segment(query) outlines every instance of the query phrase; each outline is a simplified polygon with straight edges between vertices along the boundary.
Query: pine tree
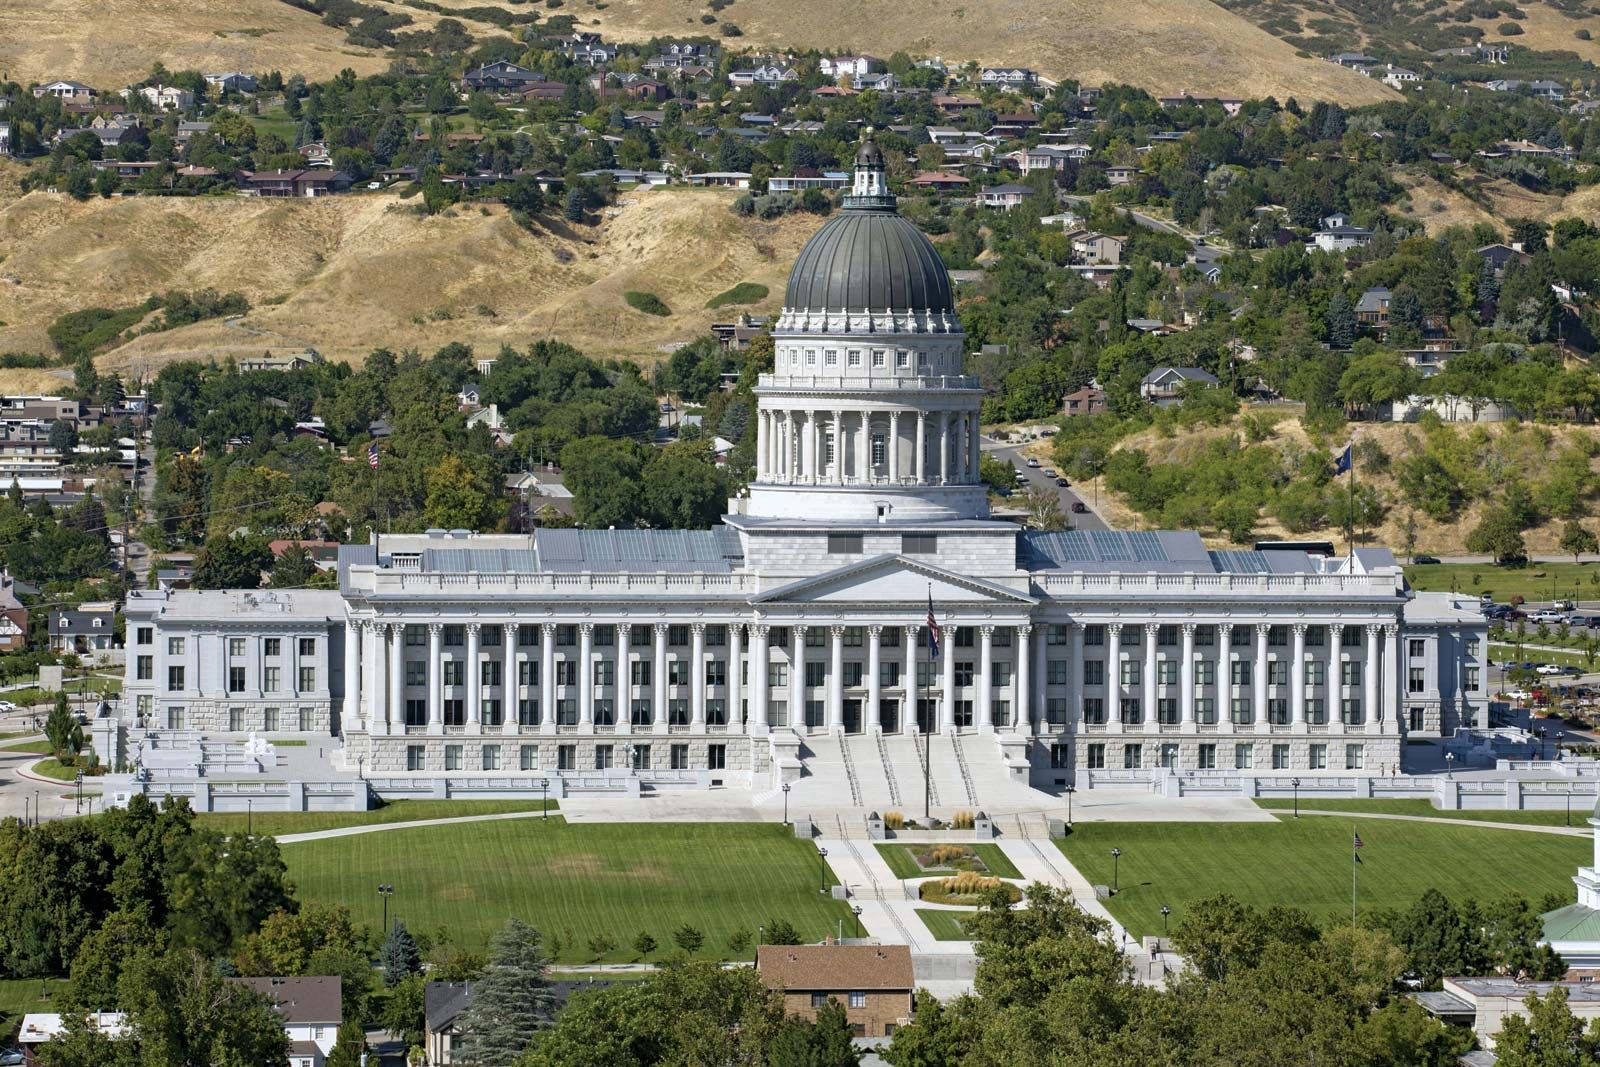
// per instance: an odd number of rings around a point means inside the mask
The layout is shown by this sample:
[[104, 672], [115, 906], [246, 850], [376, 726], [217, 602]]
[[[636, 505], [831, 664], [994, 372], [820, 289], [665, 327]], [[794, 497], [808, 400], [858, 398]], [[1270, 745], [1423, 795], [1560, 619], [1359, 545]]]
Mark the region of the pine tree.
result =
[[473, 985], [473, 999], [462, 1020], [463, 1035], [454, 1055], [455, 1061], [475, 1067], [512, 1067], [527, 1048], [537, 1030], [547, 1024], [554, 1014], [554, 997], [545, 975], [549, 959], [543, 953], [540, 933], [527, 924], [512, 918], [496, 935], [491, 946], [490, 961], [482, 978]]
[[421, 970], [421, 955], [418, 945], [402, 923], [397, 920], [391, 927], [386, 936], [380, 952], [380, 959], [385, 986], [392, 988], [409, 976]]
[[565, 217], [569, 222], [580, 223], [585, 220], [585, 211], [584, 198], [581, 190], [575, 188], [568, 191], [565, 202]]
[[74, 757], [82, 746], [83, 738], [81, 727], [71, 713], [66, 692], [58, 692], [55, 703], [46, 720], [45, 733], [55, 756], [64, 763]]
[[1334, 349], [1349, 349], [1356, 339], [1357, 323], [1353, 307], [1342, 289], [1338, 289], [1334, 293], [1329, 304], [1326, 317], [1328, 342]]

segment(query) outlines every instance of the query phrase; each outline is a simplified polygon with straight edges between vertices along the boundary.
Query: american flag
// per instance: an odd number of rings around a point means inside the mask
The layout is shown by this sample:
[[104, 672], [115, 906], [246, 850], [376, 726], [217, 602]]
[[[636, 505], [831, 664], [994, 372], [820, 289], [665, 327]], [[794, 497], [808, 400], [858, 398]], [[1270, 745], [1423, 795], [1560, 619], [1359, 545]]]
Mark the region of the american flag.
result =
[[929, 641], [932, 658], [937, 658], [939, 654], [940, 628], [935, 618], [931, 596], [931, 588], [929, 589], [928, 612], [926, 623], [929, 631]]
[[1363, 847], [1364, 843], [1360, 837], [1358, 832], [1353, 832], [1353, 851], [1352, 853], [1354, 861], [1358, 864], [1362, 862], [1360, 858], [1358, 850]]
[[379, 462], [380, 447], [378, 441], [373, 441], [369, 446], [367, 452], [369, 467], [375, 470], [379, 468]]

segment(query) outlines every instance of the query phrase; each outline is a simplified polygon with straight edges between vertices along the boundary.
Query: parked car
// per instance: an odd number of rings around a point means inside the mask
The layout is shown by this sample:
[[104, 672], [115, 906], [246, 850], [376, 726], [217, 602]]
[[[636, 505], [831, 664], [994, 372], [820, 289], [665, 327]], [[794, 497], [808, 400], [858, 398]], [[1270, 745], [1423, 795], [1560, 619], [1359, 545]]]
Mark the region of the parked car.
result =
[[1434, 556], [1428, 555], [1419, 555], [1412, 558], [1415, 565], [1437, 565], [1441, 563], [1440, 559]]
[[1076, 514], [1086, 514], [1088, 510], [1087, 506], [1081, 501], [1074, 501], [1071, 508], [1071, 511]]
[[1562, 673], [1563, 668], [1557, 665], [1545, 663], [1541, 664], [1534, 668], [1535, 672], [1542, 675], [1552, 675]]
[[1542, 609], [1529, 615], [1530, 620], [1537, 623], [1558, 623], [1566, 621], [1566, 615], [1561, 611], [1550, 609]]
[[13, 702], [4, 700], [0, 700], [0, 713], [6, 713], [15, 712], [20, 710], [19, 706]]

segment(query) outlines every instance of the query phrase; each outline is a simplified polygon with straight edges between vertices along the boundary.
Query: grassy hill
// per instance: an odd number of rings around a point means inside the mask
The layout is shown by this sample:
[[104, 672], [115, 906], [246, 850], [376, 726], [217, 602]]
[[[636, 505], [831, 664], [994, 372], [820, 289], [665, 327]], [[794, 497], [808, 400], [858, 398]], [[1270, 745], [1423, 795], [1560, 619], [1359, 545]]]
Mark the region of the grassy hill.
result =
[[[100, 356], [102, 366], [149, 373], [170, 359], [220, 357], [270, 346], [311, 345], [331, 358], [359, 359], [375, 346], [431, 348], [459, 339], [486, 350], [555, 335], [597, 355], [648, 357], [705, 331], [711, 320], [729, 314], [705, 309], [708, 299], [744, 281], [769, 287], [769, 297], [747, 309], [760, 314], [777, 307], [789, 264], [820, 220], [805, 214], [765, 223], [731, 213], [732, 191], [684, 189], [632, 194], [596, 226], [570, 226], [553, 218], [535, 233], [517, 226], [502, 207], [458, 207], [432, 219], [419, 214], [419, 201], [392, 194], [337, 197], [310, 202], [239, 199], [93, 199], [82, 203], [37, 191], [0, 207], [0, 351], [51, 351], [45, 328], [61, 313], [91, 306], [125, 307], [156, 291], [208, 287], [245, 293], [253, 308], [242, 320], [214, 320], [142, 337]], [[674, 313], [664, 317], [636, 312], [623, 301], [628, 290], [654, 291]]]
[[1564, 217], [1593, 217], [1600, 208], [1600, 187], [1586, 187], [1565, 195], [1538, 193], [1506, 180], [1467, 171], [1458, 171], [1449, 187], [1430, 174], [1417, 169], [1399, 171], [1395, 177], [1406, 190], [1407, 198], [1394, 206], [1402, 215], [1422, 222], [1429, 232], [1435, 232], [1447, 226], [1485, 222], [1504, 229], [1506, 220], [1525, 217], [1550, 221]]
[[[1357, 103], [1385, 98], [1385, 87], [1296, 52], [1294, 47], [1206, 0], [1154, 0], [1132, 5], [1106, 5], [1093, 0], [1064, 0], [1046, 6], [1026, 0], [975, 0], [954, 4], [884, 0], [741, 0], [718, 16], [743, 31], [737, 43], [765, 47], [838, 47], [888, 55], [898, 49], [942, 55], [947, 61], [1016, 64], [1096, 84], [1109, 80], [1134, 83], [1156, 91], [1318, 97]], [[199, 6], [177, 0], [14, 0], [0, 7], [0, 69], [21, 80], [68, 76], [109, 87], [144, 74], [158, 60], [173, 68], [278, 69], [320, 79], [348, 66], [363, 74], [385, 67], [384, 55], [345, 43], [345, 32], [278, 0], [219, 0]], [[570, 0], [556, 12], [620, 41], [721, 32], [702, 23], [704, 0]], [[413, 18], [406, 31], [429, 28], [441, 16], [394, 0], [374, 1]], [[493, 5], [524, 13], [529, 7], [504, 0], [441, 0], [452, 11]], [[463, 25], [476, 36], [505, 35], [499, 28], [463, 17]]]

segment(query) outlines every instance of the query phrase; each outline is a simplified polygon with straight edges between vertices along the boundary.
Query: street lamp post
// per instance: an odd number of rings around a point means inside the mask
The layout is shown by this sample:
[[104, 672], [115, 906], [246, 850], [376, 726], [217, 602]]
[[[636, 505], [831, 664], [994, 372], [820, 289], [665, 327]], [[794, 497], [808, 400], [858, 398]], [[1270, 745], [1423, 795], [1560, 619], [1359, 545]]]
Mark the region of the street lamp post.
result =
[[1569, 788], [1565, 796], [1566, 807], [1565, 814], [1565, 825], [1570, 827], [1571, 802], [1572, 794]]
[[1163, 919], [1163, 941], [1168, 937], [1168, 921], [1171, 910], [1170, 907], [1164, 904], [1160, 909]]
[[1293, 804], [1293, 818], [1299, 819], [1298, 808], [1298, 788], [1301, 783], [1299, 777], [1293, 777], [1291, 781], [1294, 799]]
[[1075, 786], [1070, 784], [1065, 787], [1068, 804], [1067, 821], [1067, 827], [1069, 831], [1073, 828], [1073, 795], [1075, 791]]
[[253, 834], [253, 798], [246, 798], [247, 808], [247, 836]]
[[1445, 757], [1447, 768], [1447, 779], [1451, 777], [1455, 756], [1453, 752], [1446, 752]]
[[1114, 866], [1113, 886], [1111, 893], [1114, 897], [1119, 891], [1119, 860], [1122, 853], [1120, 848], [1114, 846], [1110, 851]]
[[784, 801], [784, 814], [783, 821], [786, 826], [789, 825], [789, 816], [788, 812], [789, 798], [789, 794], [791, 790], [791, 785], [787, 782], [782, 785], [782, 790]]
[[549, 783], [549, 779], [545, 776], [541, 781], [542, 809], [541, 817], [543, 821], [548, 819], [548, 802], [547, 795]]
[[826, 876], [826, 862], [827, 851], [826, 847], [818, 845], [817, 850], [819, 857], [819, 893], [827, 893]]
[[383, 929], [387, 934], [388, 924], [388, 911], [389, 897], [394, 892], [392, 884], [383, 883], [378, 886], [378, 891], [382, 898], [383, 904]]
[[851, 907], [855, 918], [855, 922], [858, 940], [863, 936], [861, 922], [862, 906], [858, 904]]

